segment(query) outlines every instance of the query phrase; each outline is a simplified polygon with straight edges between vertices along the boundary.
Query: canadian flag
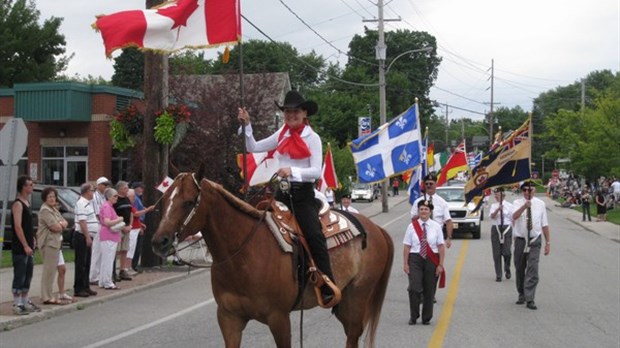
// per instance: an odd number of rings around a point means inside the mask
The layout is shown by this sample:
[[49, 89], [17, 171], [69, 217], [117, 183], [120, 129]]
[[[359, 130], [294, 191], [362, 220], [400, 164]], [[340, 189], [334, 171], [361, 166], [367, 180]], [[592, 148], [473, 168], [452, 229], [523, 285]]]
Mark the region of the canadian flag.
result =
[[336, 173], [330, 144], [328, 146], [322, 170], [321, 180], [319, 186], [319, 191], [324, 192], [329, 187], [333, 189], [337, 189], [339, 185]]
[[173, 184], [174, 181], [175, 180], [169, 177], [167, 175], [162, 182], [157, 186], [157, 190], [158, 190], [163, 193], [165, 193], [169, 187]]
[[104, 41], [106, 54], [108, 58], [114, 50], [131, 46], [168, 53], [185, 48], [202, 48], [218, 45], [238, 42], [241, 35], [240, 8], [239, 0], [178, 0], [167, 2], [161, 6], [144, 10], [131, 10], [119, 12], [109, 15], [98, 16], [96, 22], [91, 26], [101, 33]]
[[[250, 186], [255, 186], [269, 182], [272, 176], [276, 173], [279, 168], [279, 161], [271, 156], [270, 157], [268, 152], [262, 152], [258, 153], [246, 153], [246, 168], [248, 179], [247, 177], [246, 183]], [[243, 158], [242, 154], [237, 154], [237, 164], [241, 171], [241, 176], [243, 176]]]

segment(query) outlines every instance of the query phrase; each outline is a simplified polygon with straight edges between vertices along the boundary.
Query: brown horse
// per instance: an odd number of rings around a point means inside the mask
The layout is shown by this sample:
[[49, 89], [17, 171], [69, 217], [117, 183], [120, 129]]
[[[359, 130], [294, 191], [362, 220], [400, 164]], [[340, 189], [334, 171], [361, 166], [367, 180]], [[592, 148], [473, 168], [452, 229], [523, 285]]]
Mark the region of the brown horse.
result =
[[[200, 230], [214, 259], [211, 271], [211, 279], [214, 297], [217, 303], [217, 319], [227, 347], [240, 347], [243, 332], [249, 320], [254, 319], [268, 325], [278, 347], [291, 347], [290, 311], [300, 309], [300, 305], [294, 307], [299, 294], [292, 256], [282, 251], [266, 224], [260, 218], [262, 213], [225, 190], [222, 186], [206, 179], [197, 179], [194, 173], [180, 173], [164, 196], [163, 218], [152, 240], [153, 250], [161, 256], [169, 255], [174, 248], [175, 239], [181, 241]], [[366, 331], [366, 344], [373, 347], [377, 327], [393, 260], [394, 246], [387, 232], [362, 215], [357, 215], [367, 234], [367, 247], [363, 249], [361, 235], [348, 243], [329, 251], [336, 283], [342, 291], [342, 300], [335, 311], [335, 315], [342, 324], [347, 337], [346, 347], [357, 347], [360, 336]], [[307, 285], [304, 295], [303, 308], [308, 309], [318, 305], [311, 287]]]

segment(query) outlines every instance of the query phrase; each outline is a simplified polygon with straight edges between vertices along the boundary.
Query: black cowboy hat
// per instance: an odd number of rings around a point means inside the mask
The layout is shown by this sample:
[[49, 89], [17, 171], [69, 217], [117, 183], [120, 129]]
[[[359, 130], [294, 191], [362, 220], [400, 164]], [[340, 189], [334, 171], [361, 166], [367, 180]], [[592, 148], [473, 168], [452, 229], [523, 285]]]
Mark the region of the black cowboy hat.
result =
[[276, 101], [276, 106], [283, 111], [287, 108], [298, 108], [302, 109], [306, 111], [308, 116], [314, 115], [318, 110], [318, 106], [316, 102], [309, 100], [305, 100], [303, 96], [297, 91], [291, 90], [286, 94], [283, 105], [279, 105]]

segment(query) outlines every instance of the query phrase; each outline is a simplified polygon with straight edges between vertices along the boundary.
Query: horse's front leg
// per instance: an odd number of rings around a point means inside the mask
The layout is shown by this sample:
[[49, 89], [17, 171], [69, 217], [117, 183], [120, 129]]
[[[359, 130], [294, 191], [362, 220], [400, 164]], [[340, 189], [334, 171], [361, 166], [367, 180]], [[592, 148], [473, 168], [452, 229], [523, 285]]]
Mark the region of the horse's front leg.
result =
[[217, 312], [217, 316], [220, 329], [224, 338], [226, 348], [238, 348], [241, 346], [242, 332], [247, 324], [248, 320], [240, 317], [228, 311], [221, 306], [218, 306]]
[[276, 344], [276, 347], [281, 348], [291, 348], [291, 329], [289, 312], [282, 312], [278, 311], [269, 315], [267, 320], [267, 324], [269, 327]]

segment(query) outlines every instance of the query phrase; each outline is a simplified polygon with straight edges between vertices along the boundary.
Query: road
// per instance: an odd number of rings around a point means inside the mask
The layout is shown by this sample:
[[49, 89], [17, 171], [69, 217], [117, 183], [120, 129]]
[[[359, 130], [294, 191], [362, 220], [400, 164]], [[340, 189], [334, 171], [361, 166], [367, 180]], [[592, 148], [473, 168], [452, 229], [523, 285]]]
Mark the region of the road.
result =
[[[376, 347], [426, 346], [431, 347], [618, 347], [620, 343], [620, 244], [585, 230], [553, 212], [549, 213], [552, 236], [551, 256], [541, 257], [540, 278], [536, 300], [539, 310], [533, 311], [515, 304], [517, 296], [513, 279], [496, 283], [492, 264], [488, 221], [483, 221], [482, 240], [456, 239], [447, 254], [446, 265], [448, 276], [446, 288], [438, 292], [434, 318], [429, 326], [408, 326], [407, 280], [402, 270], [402, 241], [407, 221], [409, 207], [407, 203], [391, 207], [390, 213], [377, 215], [373, 220], [387, 229], [395, 241], [396, 249], [394, 266], [378, 332]], [[2, 347], [173, 347], [223, 347], [223, 340], [220, 335], [208, 276], [203, 273], [172, 284], [149, 290], [0, 334]], [[316, 309], [303, 312], [303, 347], [343, 347], [345, 340], [341, 325], [327, 310]], [[273, 342], [267, 327], [257, 322], [250, 322], [244, 333], [243, 347], [273, 347]], [[299, 346], [299, 311], [291, 315], [293, 331], [293, 346]], [[359, 208], [365, 203], [356, 203]]]

